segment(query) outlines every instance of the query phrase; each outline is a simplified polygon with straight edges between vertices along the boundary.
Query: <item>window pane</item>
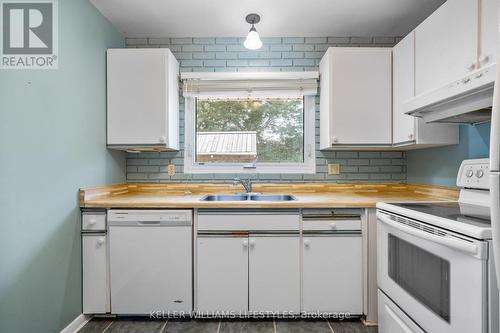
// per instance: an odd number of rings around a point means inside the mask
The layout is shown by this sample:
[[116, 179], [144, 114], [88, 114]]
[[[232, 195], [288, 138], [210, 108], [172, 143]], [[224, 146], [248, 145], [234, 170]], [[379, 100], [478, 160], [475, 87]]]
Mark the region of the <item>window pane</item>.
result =
[[219, 100], [198, 98], [196, 102], [196, 162], [228, 163], [271, 162], [304, 162], [304, 121], [303, 98], [296, 98], [278, 99], [274, 98], [252, 99], [227, 99]]

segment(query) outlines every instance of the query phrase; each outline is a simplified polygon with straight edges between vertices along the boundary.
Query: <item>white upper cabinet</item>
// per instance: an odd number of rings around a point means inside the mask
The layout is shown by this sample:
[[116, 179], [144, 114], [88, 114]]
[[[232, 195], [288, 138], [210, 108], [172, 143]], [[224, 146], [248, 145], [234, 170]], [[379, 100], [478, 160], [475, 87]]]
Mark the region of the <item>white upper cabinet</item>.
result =
[[416, 77], [416, 95], [432, 91], [461, 78], [476, 69], [476, 65], [478, 49], [478, 35], [479, 23], [478, 18], [479, 0], [450, 0], [445, 3], [415, 29], [416, 45], [415, 59]]
[[499, 50], [498, 36], [499, 12], [500, 0], [448, 0], [414, 30], [415, 40], [414, 60], [415, 78], [415, 95], [403, 103], [404, 111], [424, 118], [428, 121], [438, 121], [460, 122], [452, 116], [463, 112], [477, 110], [491, 106], [491, 97], [495, 75], [496, 58]]
[[414, 32], [412, 32], [398, 43], [393, 49], [393, 140], [395, 144], [407, 142], [411, 142], [415, 140], [415, 117], [409, 116], [405, 114], [402, 108], [402, 102], [414, 96], [414, 81], [415, 77], [414, 66]]
[[109, 148], [126, 149], [134, 148], [138, 149], [179, 150], [179, 88], [178, 84], [179, 64], [169, 49], [108, 49], [107, 56], [107, 142]]
[[391, 49], [387, 48], [331, 47], [327, 51], [320, 63], [320, 149], [351, 147], [367, 148], [372, 147], [390, 147], [392, 143], [391, 124], [392, 74]]
[[496, 62], [496, 58], [499, 51], [499, 37], [498, 33], [499, 25], [500, 0], [480, 0], [480, 11], [481, 15], [480, 30], [480, 39], [478, 56], [478, 66], [483, 67], [497, 63]]
[[407, 146], [413, 148], [422, 148], [428, 146], [458, 144], [458, 128], [452, 125], [438, 124], [426, 124], [422, 119], [407, 115], [403, 107], [403, 102], [415, 96], [415, 69], [414, 65], [415, 55], [415, 33], [411, 32], [393, 48], [393, 145], [400, 147]]

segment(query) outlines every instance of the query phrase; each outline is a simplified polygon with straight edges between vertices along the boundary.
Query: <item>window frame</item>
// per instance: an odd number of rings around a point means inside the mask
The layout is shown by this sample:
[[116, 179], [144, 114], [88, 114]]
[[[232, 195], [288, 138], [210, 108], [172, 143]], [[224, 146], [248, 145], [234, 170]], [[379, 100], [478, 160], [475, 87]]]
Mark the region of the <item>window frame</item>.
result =
[[196, 162], [196, 154], [195, 150], [196, 144], [196, 97], [185, 97], [185, 108], [184, 113], [185, 119], [184, 136], [185, 140], [184, 145], [184, 173], [198, 174], [217, 173], [260, 174], [268, 173], [293, 174], [310, 174], [315, 173], [315, 96], [306, 95], [303, 102], [304, 114], [304, 134], [303, 138], [304, 150], [304, 162], [298, 162], [276, 163], [266, 162], [246, 163], [200, 163]]

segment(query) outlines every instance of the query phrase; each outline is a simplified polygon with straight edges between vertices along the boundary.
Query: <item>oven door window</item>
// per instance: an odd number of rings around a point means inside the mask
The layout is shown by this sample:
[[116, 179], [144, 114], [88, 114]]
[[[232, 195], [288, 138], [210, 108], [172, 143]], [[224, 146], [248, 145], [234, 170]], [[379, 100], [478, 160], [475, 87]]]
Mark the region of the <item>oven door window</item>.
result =
[[449, 262], [437, 256], [391, 234], [389, 234], [389, 259], [388, 266], [390, 278], [414, 298], [431, 310], [440, 317], [448, 322], [450, 321], [450, 282], [449, 278], [450, 268]]

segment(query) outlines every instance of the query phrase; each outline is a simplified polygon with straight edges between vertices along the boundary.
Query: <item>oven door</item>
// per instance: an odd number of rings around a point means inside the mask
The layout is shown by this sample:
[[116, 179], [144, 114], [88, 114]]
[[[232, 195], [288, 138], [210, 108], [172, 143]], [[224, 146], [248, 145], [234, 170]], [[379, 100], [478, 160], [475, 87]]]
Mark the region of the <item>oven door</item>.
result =
[[[418, 325], [425, 331], [430, 333], [487, 332], [487, 243], [439, 229], [427, 224], [378, 210], [377, 215], [377, 269], [378, 287]], [[382, 326], [380, 333], [387, 333]]]

